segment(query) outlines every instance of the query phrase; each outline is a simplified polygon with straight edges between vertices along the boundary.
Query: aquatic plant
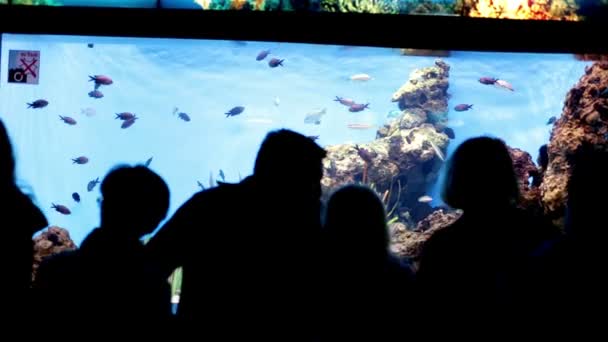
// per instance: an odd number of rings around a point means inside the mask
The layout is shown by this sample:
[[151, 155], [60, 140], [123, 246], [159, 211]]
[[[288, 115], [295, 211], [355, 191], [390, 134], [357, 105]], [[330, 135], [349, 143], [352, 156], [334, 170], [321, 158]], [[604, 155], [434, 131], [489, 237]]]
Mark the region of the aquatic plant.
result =
[[321, 0], [321, 11], [332, 12], [341, 12], [364, 13], [387, 14], [395, 14], [399, 13], [399, 4], [400, 0]]
[[[364, 183], [360, 184], [368, 187], [378, 195], [382, 202], [384, 206], [386, 213], [387, 225], [397, 222], [399, 219], [398, 215], [395, 215], [396, 210], [399, 206], [402, 189], [400, 180], [397, 180], [397, 192], [395, 196], [393, 190], [396, 182], [392, 182], [388, 189], [383, 192], [379, 191], [375, 183], [366, 184]], [[396, 195], [396, 198], [393, 202], [392, 200]]]

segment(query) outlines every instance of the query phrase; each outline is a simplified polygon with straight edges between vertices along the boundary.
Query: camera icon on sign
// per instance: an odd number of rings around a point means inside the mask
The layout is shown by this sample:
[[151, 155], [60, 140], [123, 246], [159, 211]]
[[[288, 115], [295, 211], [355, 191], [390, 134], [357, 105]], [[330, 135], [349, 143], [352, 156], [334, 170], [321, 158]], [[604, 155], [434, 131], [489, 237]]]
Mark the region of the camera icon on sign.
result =
[[8, 82], [11, 83], [27, 83], [27, 74], [24, 69], [20, 68], [15, 68], [17, 69], [10, 69], [8, 75]]

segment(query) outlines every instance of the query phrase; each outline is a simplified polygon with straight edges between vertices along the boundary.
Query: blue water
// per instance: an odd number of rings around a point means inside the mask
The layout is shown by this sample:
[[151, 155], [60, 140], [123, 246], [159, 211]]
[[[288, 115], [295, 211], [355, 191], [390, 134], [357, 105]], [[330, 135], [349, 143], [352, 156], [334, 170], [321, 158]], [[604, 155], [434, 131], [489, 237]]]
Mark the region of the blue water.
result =
[[193, 0], [162, 0], [161, 3], [163, 8], [175, 8], [194, 9], [201, 9], [201, 5], [199, 5]]
[[[0, 81], [0, 116], [8, 126], [15, 146], [20, 182], [30, 187], [51, 224], [67, 228], [78, 244], [99, 222], [99, 187], [89, 193], [86, 188], [88, 182], [104, 175], [115, 165], [142, 163], [152, 156], [151, 168], [167, 180], [172, 192], [170, 214], [199, 189], [197, 179], [207, 186], [210, 173], [216, 178], [222, 168], [228, 181], [234, 182], [251, 173], [256, 152], [263, 137], [271, 129], [287, 127], [309, 135], [320, 135], [320, 145], [372, 141], [375, 137], [375, 129], [359, 131], [346, 128], [348, 123], [366, 123], [377, 127], [386, 122], [386, 114], [397, 107], [389, 98], [403, 84], [414, 69], [433, 65], [435, 57], [402, 57], [396, 49], [360, 48], [280, 43], [144, 39], [3, 35]], [[510, 145], [530, 152], [535, 159], [538, 148], [548, 141], [550, 128], [544, 124], [551, 115], [559, 116], [566, 93], [584, 72], [585, 62], [576, 61], [571, 55], [486, 53], [455, 52], [445, 60], [451, 65], [450, 108], [462, 102], [475, 105], [469, 112], [449, 112], [450, 124], [456, 134], [449, 151], [466, 138], [484, 134], [500, 137]], [[7, 58], [10, 49], [41, 50], [40, 85], [7, 84]], [[106, 96], [100, 100], [87, 97], [93, 86], [87, 75], [109, 75], [115, 84], [99, 88]], [[351, 113], [332, 99], [336, 96], [350, 97], [361, 103], [370, 103], [370, 109], [360, 113]], [[479, 84], [477, 80], [482, 75], [508, 80], [516, 89], [512, 92]], [[257, 62], [254, 57], [263, 49], [270, 49], [273, 57], [285, 58], [284, 67], [268, 68], [267, 61]], [[133, 112], [140, 118], [132, 127], [122, 130], [114, 114], [119, 112]], [[327, 111], [319, 126], [304, 124], [305, 113], [324, 107]], [[46, 99], [51, 103], [44, 109], [28, 109], [26, 103], [40, 98]], [[365, 72], [374, 78], [367, 82], [350, 82], [349, 75]], [[51, 203], [64, 204], [73, 211], [67, 217], [51, 209]], [[234, 106], [245, 106], [245, 113], [227, 119], [224, 113]], [[185, 123], [172, 113], [175, 106], [193, 120]], [[78, 122], [75, 127], [59, 121], [58, 115], [74, 117]], [[72, 164], [71, 159], [82, 155], [89, 157], [90, 163], [83, 165]], [[97, 114], [91, 117], [81, 114], [83, 108], [94, 108]], [[83, 201], [78, 205], [70, 197], [76, 190]], [[436, 187], [428, 193], [436, 198]]]

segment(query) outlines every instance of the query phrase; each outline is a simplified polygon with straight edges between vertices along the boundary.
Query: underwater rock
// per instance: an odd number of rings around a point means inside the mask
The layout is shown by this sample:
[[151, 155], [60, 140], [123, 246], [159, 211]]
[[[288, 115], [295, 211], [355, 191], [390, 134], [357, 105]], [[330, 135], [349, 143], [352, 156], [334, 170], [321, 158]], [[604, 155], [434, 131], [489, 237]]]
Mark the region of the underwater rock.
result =
[[538, 186], [534, 186], [530, 181], [530, 177], [540, 177], [541, 173], [539, 169], [534, 163], [530, 154], [527, 152], [517, 148], [508, 147], [509, 153], [512, 159], [515, 173], [516, 175], [519, 187], [520, 197], [519, 207], [529, 211], [535, 215], [541, 215], [543, 211], [542, 206], [540, 189]]
[[403, 48], [399, 50], [401, 54], [407, 56], [421, 56], [444, 57], [449, 57], [452, 53], [448, 50], [437, 50], [419, 49], [415, 49]]
[[430, 214], [416, 225], [415, 229], [408, 229], [406, 225], [399, 222], [392, 224], [389, 228], [391, 240], [391, 244], [390, 248], [391, 252], [401, 258], [409, 259], [415, 265], [419, 259], [422, 248], [424, 244], [430, 237], [433, 233], [448, 226], [457, 220], [461, 214], [457, 211], [445, 211], [441, 209]]
[[378, 130], [376, 139], [366, 144], [358, 144], [358, 148], [368, 151], [367, 155], [373, 156], [367, 162], [362, 159], [354, 144], [347, 144], [335, 145], [326, 147], [328, 154], [324, 161], [324, 176], [321, 182], [324, 190], [324, 198], [328, 197], [335, 189], [348, 184], [364, 184], [372, 187], [379, 193], [383, 193], [388, 190], [394, 201], [388, 204], [392, 207], [398, 199], [397, 208], [401, 211], [411, 211], [410, 216], [416, 221], [425, 217], [431, 208], [420, 208], [419, 197], [427, 194], [428, 189], [434, 185], [438, 178], [440, 169], [444, 161], [433, 145], [443, 154], [450, 140], [445, 133], [438, 132], [433, 125], [425, 122], [426, 114], [420, 109], [413, 109], [405, 112], [401, 117]]
[[582, 61], [608, 61], [608, 55], [596, 54], [576, 54], [574, 55], [575, 59]]
[[414, 70], [410, 75], [408, 81], [393, 94], [391, 100], [398, 103], [401, 110], [414, 109], [421, 109], [426, 113], [430, 123], [445, 121], [448, 110], [448, 95], [447, 90], [449, 86], [449, 65], [440, 59], [437, 59], [434, 66]]
[[555, 123], [548, 147], [548, 163], [540, 189], [545, 213], [556, 224], [562, 226], [567, 195], [567, 185], [570, 174], [570, 166], [568, 157], [584, 142], [593, 144], [604, 149], [608, 149], [608, 142], [605, 137], [608, 132], [608, 99], [599, 96], [608, 84], [608, 71], [604, 62], [597, 62], [587, 68], [584, 74], [579, 81], [568, 93], [565, 100], [563, 112], [559, 120]]
[[34, 247], [34, 260], [32, 278], [33, 280], [35, 278], [35, 274], [41, 262], [48, 257], [65, 251], [75, 250], [77, 247], [75, 243], [71, 239], [68, 230], [55, 226], [51, 226], [33, 239]]

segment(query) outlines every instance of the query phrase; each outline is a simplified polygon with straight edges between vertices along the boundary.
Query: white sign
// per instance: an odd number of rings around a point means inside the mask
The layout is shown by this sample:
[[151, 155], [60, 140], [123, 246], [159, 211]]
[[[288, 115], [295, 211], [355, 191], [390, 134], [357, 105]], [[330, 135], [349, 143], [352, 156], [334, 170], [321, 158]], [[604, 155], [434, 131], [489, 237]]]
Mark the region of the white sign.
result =
[[10, 50], [9, 53], [9, 58], [8, 83], [38, 84], [40, 76], [40, 51]]

